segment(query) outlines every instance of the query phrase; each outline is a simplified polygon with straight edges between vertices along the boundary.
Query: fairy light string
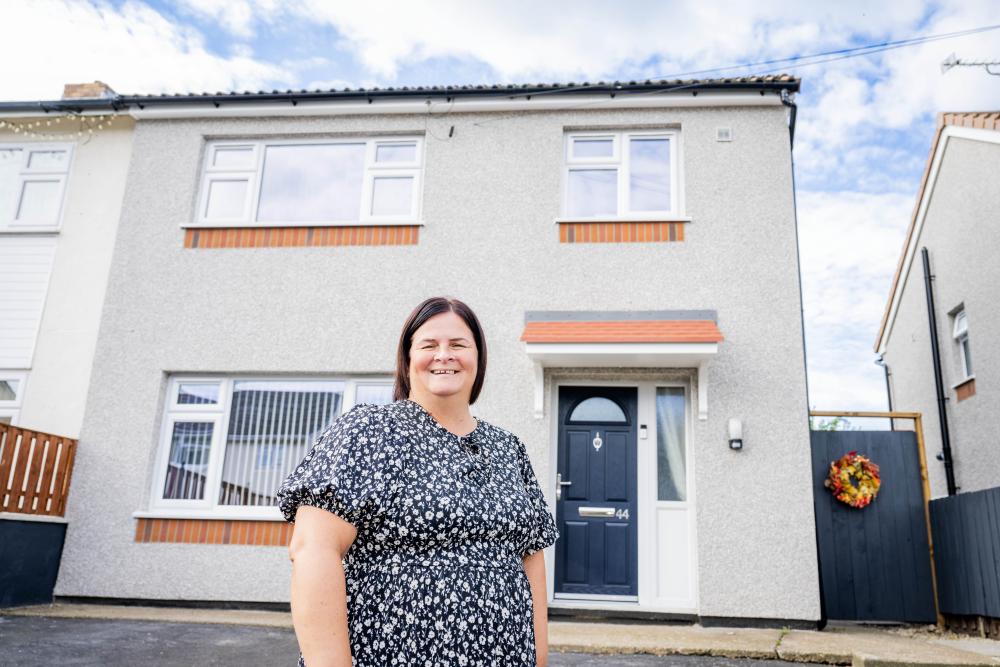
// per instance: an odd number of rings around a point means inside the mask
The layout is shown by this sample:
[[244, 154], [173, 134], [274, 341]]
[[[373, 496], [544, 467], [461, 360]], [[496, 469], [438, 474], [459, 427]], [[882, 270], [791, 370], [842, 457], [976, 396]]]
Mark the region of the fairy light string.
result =
[[0, 119], [0, 130], [8, 130], [17, 137], [48, 139], [65, 139], [74, 135], [78, 138], [91, 138], [94, 134], [108, 129], [119, 114], [86, 115], [78, 114], [67, 114], [53, 118], [25, 121], [16, 121]]

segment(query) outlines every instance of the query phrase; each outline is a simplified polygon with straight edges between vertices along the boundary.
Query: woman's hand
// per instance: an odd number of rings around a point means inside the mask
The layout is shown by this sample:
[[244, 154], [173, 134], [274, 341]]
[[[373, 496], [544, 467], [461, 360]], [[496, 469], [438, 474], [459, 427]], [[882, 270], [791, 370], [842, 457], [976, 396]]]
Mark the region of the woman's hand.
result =
[[342, 560], [358, 534], [353, 526], [331, 512], [304, 504], [297, 509], [293, 534], [289, 546], [289, 554], [292, 562], [291, 609], [294, 628], [307, 667], [351, 667], [352, 661], [347, 621], [346, 585]]
[[547, 597], [546, 574], [544, 552], [540, 550], [523, 558], [523, 564], [530, 586], [532, 595], [536, 652], [536, 667], [547, 667], [548, 660], [547, 611]]

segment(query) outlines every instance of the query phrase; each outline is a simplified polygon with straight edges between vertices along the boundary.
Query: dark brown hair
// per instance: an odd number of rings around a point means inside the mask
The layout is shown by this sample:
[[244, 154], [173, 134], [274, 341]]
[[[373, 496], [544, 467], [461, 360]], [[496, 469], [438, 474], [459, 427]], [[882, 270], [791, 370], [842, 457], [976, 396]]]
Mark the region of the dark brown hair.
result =
[[394, 391], [393, 399], [397, 401], [408, 398], [411, 390], [409, 377], [410, 349], [414, 333], [431, 317], [446, 312], [453, 312], [462, 318], [472, 332], [477, 350], [477, 374], [472, 387], [469, 399], [470, 405], [475, 403], [481, 391], [485, 376], [487, 361], [486, 343], [479, 320], [469, 306], [457, 299], [444, 297], [433, 297], [425, 300], [414, 309], [406, 320], [398, 342]]

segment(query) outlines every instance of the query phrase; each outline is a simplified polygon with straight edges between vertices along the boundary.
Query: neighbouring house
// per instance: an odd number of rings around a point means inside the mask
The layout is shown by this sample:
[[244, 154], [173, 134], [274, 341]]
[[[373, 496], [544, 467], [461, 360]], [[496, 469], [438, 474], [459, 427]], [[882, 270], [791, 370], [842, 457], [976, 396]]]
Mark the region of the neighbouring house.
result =
[[62, 100], [49, 104], [0, 102], [0, 422], [74, 438], [80, 433], [127, 172], [134, 122], [128, 115], [115, 114], [109, 103], [114, 94], [106, 85], [99, 82], [66, 86]]
[[455, 295], [475, 308], [487, 332], [490, 370], [474, 413], [524, 439], [563, 536], [547, 553], [552, 611], [655, 612], [704, 622], [815, 626], [820, 614], [791, 153], [798, 79], [781, 76], [743, 79], [117, 97], [115, 115], [135, 119], [132, 153], [68, 510], [70, 525], [56, 595], [69, 599], [163, 600], [208, 603], [283, 604], [289, 599], [288, 527], [273, 506], [275, 489], [328, 423], [355, 403], [390, 401], [395, 348], [403, 320], [428, 295]]
[[75, 440], [81, 430], [128, 167], [134, 123], [132, 117], [117, 115], [108, 104], [115, 94], [103, 83], [65, 85], [62, 99], [52, 103], [0, 102], [0, 546], [0, 606], [50, 602], [59, 566], [59, 556], [67, 527], [64, 513], [67, 490], [70, 486]]
[[1000, 456], [993, 440], [1000, 426], [1000, 392], [992, 380], [1000, 377], [1000, 357], [992, 337], [1000, 333], [1000, 311], [995, 302], [1000, 287], [1000, 268], [992, 254], [1000, 245], [1000, 192], [995, 185], [1000, 169], [1000, 112], [940, 113], [937, 128], [875, 346], [888, 369], [890, 400], [894, 408], [923, 412], [931, 493], [936, 497], [1000, 486]]

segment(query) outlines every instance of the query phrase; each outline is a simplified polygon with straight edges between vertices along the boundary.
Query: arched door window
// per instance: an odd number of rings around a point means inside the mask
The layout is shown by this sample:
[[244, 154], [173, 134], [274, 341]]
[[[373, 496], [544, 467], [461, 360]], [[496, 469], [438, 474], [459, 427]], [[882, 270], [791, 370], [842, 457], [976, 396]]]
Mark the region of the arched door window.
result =
[[577, 404], [570, 414], [569, 422], [583, 422], [628, 423], [628, 419], [623, 409], [613, 400], [603, 397], [590, 397]]

